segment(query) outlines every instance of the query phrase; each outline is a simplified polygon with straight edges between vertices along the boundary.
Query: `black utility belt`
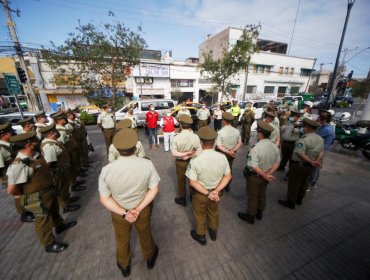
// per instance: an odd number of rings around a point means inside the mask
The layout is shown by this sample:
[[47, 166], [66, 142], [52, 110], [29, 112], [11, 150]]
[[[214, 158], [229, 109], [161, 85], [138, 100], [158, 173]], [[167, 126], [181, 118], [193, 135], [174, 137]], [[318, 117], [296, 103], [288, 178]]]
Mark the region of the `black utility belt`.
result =
[[114, 128], [103, 128], [103, 130], [114, 130], [116, 128], [112, 127]]
[[247, 167], [245, 167], [243, 171], [243, 174], [245, 177], [254, 175], [260, 177], [260, 175], [253, 171], [252, 171]]
[[176, 161], [183, 162], [190, 162], [191, 159], [186, 160], [180, 159], [176, 159]]
[[308, 167], [312, 168], [312, 165], [306, 162], [296, 161], [291, 160], [291, 164], [294, 164], [300, 166]]

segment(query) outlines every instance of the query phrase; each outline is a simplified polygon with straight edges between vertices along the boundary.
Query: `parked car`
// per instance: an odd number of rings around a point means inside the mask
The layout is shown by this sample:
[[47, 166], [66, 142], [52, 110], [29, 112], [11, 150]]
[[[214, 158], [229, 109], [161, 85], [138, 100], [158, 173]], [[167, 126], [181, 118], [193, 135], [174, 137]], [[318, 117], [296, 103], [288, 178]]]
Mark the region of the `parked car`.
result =
[[201, 108], [203, 104], [195, 102], [184, 102], [177, 104], [175, 107], [175, 109], [181, 108], [184, 105], [188, 107], [193, 107], [199, 109]]
[[149, 104], [153, 104], [160, 117], [164, 116], [167, 110], [175, 107], [177, 102], [170, 99], [144, 99], [137, 101], [133, 101], [125, 105], [120, 109], [115, 112], [116, 121], [123, 120], [126, 115], [129, 109], [132, 108], [134, 109], [134, 113], [138, 118], [138, 126], [145, 126], [146, 121], [145, 116], [149, 109]]
[[[193, 118], [193, 123], [191, 127], [194, 131], [197, 131], [198, 129], [198, 119], [197, 112], [199, 109], [195, 107], [187, 106], [186, 105], [186, 110], [187, 108], [190, 112], [192, 120]], [[173, 117], [177, 117], [179, 109], [180, 111], [181, 109], [181, 107], [177, 107], [173, 109], [172, 114]], [[208, 121], [209, 124], [210, 120], [210, 118]]]
[[353, 99], [352, 97], [342, 96], [336, 96], [333, 102], [333, 106], [336, 107], [351, 107], [353, 103]]

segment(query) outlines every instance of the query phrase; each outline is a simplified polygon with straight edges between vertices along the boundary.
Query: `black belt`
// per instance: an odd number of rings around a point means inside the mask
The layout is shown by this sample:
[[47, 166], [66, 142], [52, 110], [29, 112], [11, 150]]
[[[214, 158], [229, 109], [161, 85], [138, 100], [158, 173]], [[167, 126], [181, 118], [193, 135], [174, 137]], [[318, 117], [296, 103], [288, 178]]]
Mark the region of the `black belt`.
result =
[[103, 130], [111, 130], [116, 129], [114, 127], [112, 128], [103, 128]]
[[312, 168], [312, 165], [311, 164], [306, 162], [296, 161], [291, 160], [291, 164], [295, 164], [299, 166], [303, 166]]
[[183, 162], [190, 162], [191, 159], [186, 160], [180, 159], [176, 159], [176, 161]]
[[254, 175], [260, 177], [260, 175], [253, 171], [252, 171], [247, 167], [246, 167], [243, 172], [245, 177]]

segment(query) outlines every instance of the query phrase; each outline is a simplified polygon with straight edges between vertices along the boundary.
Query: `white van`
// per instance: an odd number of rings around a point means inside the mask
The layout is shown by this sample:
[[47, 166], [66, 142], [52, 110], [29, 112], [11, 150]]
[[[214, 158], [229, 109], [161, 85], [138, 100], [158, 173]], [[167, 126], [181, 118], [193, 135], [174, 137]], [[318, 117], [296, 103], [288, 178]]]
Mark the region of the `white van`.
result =
[[131, 107], [130, 108], [131, 104], [134, 104], [134, 113], [138, 118], [138, 126], [144, 126], [146, 122], [146, 120], [145, 116], [149, 109], [149, 104], [153, 104], [160, 117], [159, 116], [159, 121], [163, 115], [164, 116], [167, 110], [175, 107], [177, 102], [170, 99], [145, 99], [137, 101], [133, 101], [127, 104], [120, 109], [115, 112], [116, 121], [118, 121], [122, 120], [126, 116], [128, 111]]

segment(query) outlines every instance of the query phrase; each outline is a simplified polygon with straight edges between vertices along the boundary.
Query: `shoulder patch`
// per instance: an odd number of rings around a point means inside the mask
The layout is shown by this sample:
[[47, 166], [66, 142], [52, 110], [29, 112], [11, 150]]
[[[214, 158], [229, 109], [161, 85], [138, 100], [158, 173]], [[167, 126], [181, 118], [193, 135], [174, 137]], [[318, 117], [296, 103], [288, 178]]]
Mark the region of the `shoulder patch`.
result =
[[296, 146], [298, 148], [302, 148], [303, 146], [303, 144], [301, 143], [297, 143]]

